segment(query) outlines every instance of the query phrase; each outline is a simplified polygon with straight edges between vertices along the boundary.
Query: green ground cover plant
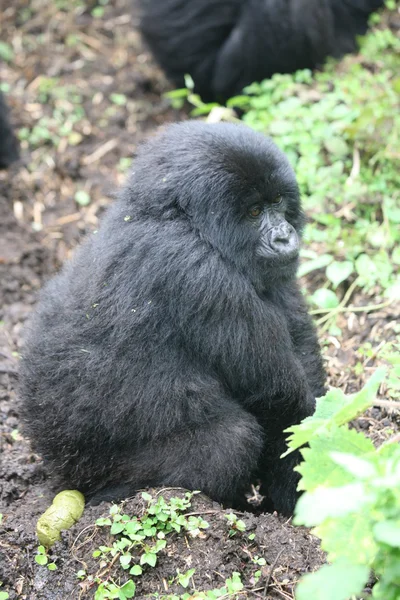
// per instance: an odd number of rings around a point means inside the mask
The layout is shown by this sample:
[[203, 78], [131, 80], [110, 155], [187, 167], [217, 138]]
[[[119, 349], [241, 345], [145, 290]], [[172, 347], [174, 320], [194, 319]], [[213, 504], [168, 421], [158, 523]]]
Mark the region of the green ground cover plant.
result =
[[[395, 435], [377, 449], [373, 443], [364, 433], [349, 426], [350, 422], [361, 414], [374, 403], [377, 391], [385, 376], [385, 369], [379, 368], [359, 393], [346, 396], [338, 389], [333, 389], [318, 401], [315, 414], [289, 430], [288, 453], [300, 447], [303, 461], [296, 469], [301, 475], [299, 489], [304, 492], [296, 506], [294, 524], [313, 527], [313, 533], [320, 538], [322, 547], [327, 553], [329, 563], [316, 572], [305, 576], [296, 589], [296, 600], [347, 600], [360, 595], [378, 600], [398, 600], [400, 596], [400, 454], [399, 435]], [[400, 390], [399, 352], [388, 352], [386, 356], [391, 364], [387, 378], [395, 388]], [[361, 594], [371, 575], [377, 580], [370, 595]]]

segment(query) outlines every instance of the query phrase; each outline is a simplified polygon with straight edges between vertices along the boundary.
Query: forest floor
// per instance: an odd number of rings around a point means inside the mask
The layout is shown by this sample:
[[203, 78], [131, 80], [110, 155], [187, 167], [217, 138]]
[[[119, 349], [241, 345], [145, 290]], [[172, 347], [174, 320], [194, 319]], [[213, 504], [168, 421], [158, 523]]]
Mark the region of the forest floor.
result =
[[[170, 88], [141, 42], [136, 25], [137, 16], [130, 0], [113, 0], [103, 5], [80, 1], [15, 0], [0, 11], [0, 24], [4, 41], [12, 51], [12, 57], [0, 65], [0, 82], [7, 94], [15, 127], [22, 133], [22, 161], [0, 175], [0, 490], [0, 598], [33, 600], [93, 597], [99, 581], [124, 581], [124, 573], [116, 565], [102, 564], [91, 556], [96, 547], [110, 543], [103, 529], [95, 525], [96, 518], [108, 516], [110, 504], [86, 509], [81, 520], [55, 545], [50, 558], [58, 567], [54, 572], [34, 561], [38, 545], [35, 533], [36, 520], [51, 502], [54, 494], [40, 459], [20, 432], [18, 399], [16, 395], [17, 373], [23, 326], [36, 301], [38, 289], [61, 266], [84, 235], [96, 229], [99, 218], [123, 179], [138, 143], [162, 124], [188, 118], [188, 110], [174, 110], [162, 94]], [[207, 520], [210, 526], [195, 537], [174, 533], [166, 550], [159, 553], [157, 568], [146, 567], [137, 582], [136, 598], [152, 594], [181, 594], [185, 591], [177, 579], [177, 569], [182, 573], [194, 567], [189, 590], [211, 590], [223, 587], [234, 571], [240, 573], [244, 587], [234, 597], [291, 600], [295, 583], [303, 573], [315, 569], [325, 561], [317, 539], [304, 528], [294, 528], [289, 521], [275, 514], [241, 515], [247, 530], [230, 537], [225, 515], [229, 513], [200, 495], [193, 497], [191, 511]], [[341, 337], [320, 334], [330, 384], [349, 392], [357, 391], [379, 362], [376, 352], [359, 355], [356, 350], [367, 341], [375, 348], [395, 337], [394, 319], [399, 310], [392, 304], [377, 312], [343, 312], [339, 317]], [[399, 426], [395, 416], [374, 407], [356, 423], [380, 443]], [[128, 514], [143, 514], [144, 504], [140, 494], [123, 507]], [[315, 271], [307, 277], [307, 286], [312, 289], [319, 275]], [[352, 303], [362, 305], [365, 301], [360, 291]], [[353, 369], [361, 361], [363, 369]], [[76, 577], [81, 569], [87, 574]]]

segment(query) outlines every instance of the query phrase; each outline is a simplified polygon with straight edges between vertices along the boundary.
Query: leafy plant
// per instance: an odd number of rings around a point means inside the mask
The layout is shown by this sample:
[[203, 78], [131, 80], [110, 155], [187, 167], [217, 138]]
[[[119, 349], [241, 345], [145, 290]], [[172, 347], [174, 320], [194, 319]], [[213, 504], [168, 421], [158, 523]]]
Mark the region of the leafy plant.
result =
[[[296, 468], [302, 477], [298, 489], [305, 491], [296, 504], [294, 524], [314, 527], [313, 533], [321, 538], [322, 548], [327, 552], [329, 563], [315, 573], [306, 575], [299, 584], [296, 591], [296, 600], [325, 599], [328, 588], [330, 600], [344, 600], [362, 593], [372, 570], [378, 581], [373, 588], [372, 597], [378, 600], [398, 600], [400, 581], [400, 447], [396, 436], [377, 449], [363, 433], [349, 427], [348, 423], [373, 404], [377, 391], [385, 376], [385, 369], [378, 369], [363, 389], [355, 395], [346, 396], [339, 390], [332, 390], [318, 401], [315, 414], [296, 426], [289, 428], [288, 453], [299, 448], [304, 461]], [[400, 383], [400, 378], [395, 366], [390, 373], [390, 377]]]
[[35, 562], [40, 565], [43, 566], [47, 566], [48, 570], [53, 571], [57, 569], [57, 565], [53, 562], [49, 562], [48, 554], [47, 553], [46, 549], [43, 545], [39, 545], [37, 550], [37, 554], [35, 556]]
[[[146, 511], [142, 517], [130, 516], [122, 513], [117, 505], [113, 505], [110, 510], [110, 517], [98, 519], [95, 523], [101, 527], [110, 527], [110, 534], [118, 537], [111, 546], [101, 546], [92, 553], [95, 558], [99, 558], [107, 564], [118, 560], [121, 568], [132, 576], [137, 577], [141, 575], [144, 568], [155, 567], [158, 559], [158, 553], [165, 549], [167, 542], [166, 537], [169, 533], [185, 531], [193, 537], [200, 535], [202, 530], [208, 528], [208, 523], [199, 516], [190, 515], [186, 517], [183, 513], [190, 507], [193, 494], [188, 492], [181, 498], [172, 498], [167, 502], [161, 495], [156, 501], [149, 493], [142, 493], [142, 497], [148, 504]], [[135, 593], [135, 584], [133, 580], [129, 579], [121, 586], [113, 582], [101, 582], [95, 594], [95, 600], [101, 600], [109, 598], [119, 598], [123, 600], [133, 597]], [[178, 580], [184, 582], [193, 575], [189, 571], [185, 574], [178, 573]]]
[[238, 532], [243, 532], [246, 530], [246, 526], [242, 519], [241, 521], [235, 513], [230, 513], [223, 516], [229, 521], [230, 527], [229, 533], [230, 537], [233, 537]]

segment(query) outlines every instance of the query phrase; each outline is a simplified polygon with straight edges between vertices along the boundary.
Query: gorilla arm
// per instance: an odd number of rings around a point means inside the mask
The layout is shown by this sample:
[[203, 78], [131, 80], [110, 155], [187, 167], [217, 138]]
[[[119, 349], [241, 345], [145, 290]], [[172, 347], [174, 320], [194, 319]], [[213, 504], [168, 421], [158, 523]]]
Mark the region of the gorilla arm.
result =
[[[173, 311], [171, 318], [179, 327], [181, 338], [188, 351], [196, 353], [202, 365], [208, 365], [209, 369], [218, 375], [233, 395], [242, 399], [252, 411], [254, 405], [262, 402], [269, 414], [275, 402], [284, 402], [289, 413], [302, 408], [309, 415], [310, 394], [304, 370], [296, 356], [285, 319], [273, 304], [260, 298], [248, 279], [236, 270], [234, 266], [213, 250], [203, 249], [200, 257], [198, 247], [190, 252], [192, 267], [185, 272], [169, 277], [170, 294], [175, 300], [168, 305]], [[276, 406], [281, 415], [282, 406]]]

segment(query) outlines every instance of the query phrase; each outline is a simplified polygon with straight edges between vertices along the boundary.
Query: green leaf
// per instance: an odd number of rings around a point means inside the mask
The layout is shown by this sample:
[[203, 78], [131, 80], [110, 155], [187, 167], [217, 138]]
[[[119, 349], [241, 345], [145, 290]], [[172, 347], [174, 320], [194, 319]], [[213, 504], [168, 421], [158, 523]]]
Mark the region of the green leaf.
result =
[[372, 463], [367, 460], [364, 460], [351, 454], [342, 452], [332, 452], [331, 455], [333, 461], [339, 465], [341, 465], [345, 470], [356, 478], [363, 479], [368, 479], [378, 475], [375, 467]]
[[232, 577], [227, 579], [226, 582], [226, 586], [228, 590], [231, 594], [237, 593], [243, 590], [243, 584], [241, 580], [241, 577], [239, 572], [232, 572]]
[[296, 505], [295, 512], [294, 524], [299, 525], [312, 526], [320, 524], [326, 519], [332, 517], [341, 517], [347, 514], [361, 510], [367, 504], [371, 501], [371, 497], [366, 491], [363, 483], [353, 483], [336, 488], [329, 488], [321, 487], [317, 488], [311, 492], [304, 493], [299, 499]]
[[53, 562], [47, 565], [48, 570], [53, 571], [57, 570], [57, 565]]
[[111, 526], [111, 523], [112, 525], [111, 519], [107, 518], [100, 518], [96, 520], [96, 525], [99, 526]]
[[332, 565], [326, 565], [319, 569], [317, 572], [305, 575], [296, 588], [295, 596], [296, 600], [349, 600], [349, 598], [360, 594], [365, 586], [369, 576], [369, 568], [362, 565], [337, 563]]
[[312, 260], [305, 262], [301, 264], [298, 270], [298, 277], [302, 277], [315, 270], [324, 268], [332, 262], [333, 258], [330, 254], [323, 254]]
[[128, 552], [119, 557], [120, 563], [122, 568], [125, 569], [129, 568], [131, 562], [132, 556], [129, 552]]
[[140, 562], [141, 565], [146, 564], [148, 564], [153, 567], [156, 565], [157, 559], [157, 555], [151, 552], [147, 552], [141, 555]]
[[10, 595], [6, 592], [2, 591], [0, 591], [0, 600], [8, 600], [9, 596]]
[[314, 437], [318, 435], [325, 435], [327, 430], [333, 426], [338, 426], [349, 422], [367, 409], [373, 402], [380, 384], [384, 378], [386, 372], [385, 368], [378, 368], [360, 392], [346, 397], [340, 389], [332, 389], [323, 397], [317, 400], [317, 405], [314, 415], [306, 418], [298, 425], [292, 426], [285, 430], [290, 434], [287, 439], [288, 449], [282, 456], [282, 458], [286, 456], [294, 450], [299, 448], [310, 441]]
[[35, 560], [38, 564], [43, 566], [47, 564], [48, 563], [48, 559], [46, 555], [41, 554], [37, 554], [36, 556], [35, 554]]
[[340, 262], [338, 261], [334, 261], [327, 267], [326, 272], [327, 277], [332, 283], [336, 287], [341, 283], [347, 279], [354, 271], [354, 267], [353, 262], [349, 261], [344, 261]]
[[190, 582], [190, 580], [194, 574], [195, 573], [195, 569], [189, 569], [188, 571], [184, 573], [179, 573], [178, 571], [177, 579], [179, 583], [182, 587], [187, 588]]
[[126, 598], [133, 598], [135, 595], [136, 588], [136, 584], [131, 580], [129, 580], [120, 588]]
[[332, 562], [341, 559], [362, 564], [371, 565], [377, 554], [378, 548], [372, 534], [372, 527], [373, 523], [370, 511], [363, 511], [357, 514], [352, 513], [337, 519], [328, 519], [323, 523], [312, 530], [312, 533], [321, 539], [321, 548], [328, 553], [328, 561]]
[[152, 550], [154, 553], [158, 553], [161, 550], [165, 548], [167, 543], [165, 539], [159, 539], [156, 543]]
[[335, 423], [339, 425], [349, 422], [361, 414], [372, 405], [380, 385], [385, 377], [386, 371], [387, 370], [383, 367], [377, 369], [364, 386], [359, 392], [348, 397], [350, 401], [339, 410], [334, 417]]
[[111, 94], [110, 95], [110, 100], [115, 104], [120, 106], [124, 106], [127, 102], [127, 97], [123, 94], [113, 93]]
[[338, 463], [332, 459], [332, 450], [339, 450], [350, 453], [354, 456], [362, 456], [375, 450], [374, 446], [371, 440], [359, 432], [346, 426], [339, 427], [335, 425], [330, 428], [323, 436], [317, 436], [311, 440], [308, 448], [303, 448], [301, 451], [304, 461], [295, 469], [301, 474], [302, 478], [299, 484], [299, 490], [312, 491], [319, 486], [334, 487], [338, 487], [353, 482], [354, 478]]
[[111, 527], [110, 532], [113, 535], [115, 535], [121, 532], [125, 529], [125, 524], [122, 522], [114, 522]]
[[87, 206], [90, 202], [90, 197], [89, 195], [86, 191], [82, 190], [78, 190], [75, 194], [74, 198], [77, 204], [81, 206]]
[[388, 545], [396, 548], [400, 548], [400, 522], [393, 520], [388, 520], [378, 523], [374, 526], [373, 531], [374, 536], [377, 541], [382, 542]]
[[143, 493], [141, 494], [143, 499], [147, 502], [151, 502], [152, 501], [152, 497], [149, 493], [145, 492], [141, 492]]
[[337, 296], [333, 291], [326, 288], [320, 288], [315, 291], [310, 298], [314, 305], [320, 308], [325, 309], [331, 309], [336, 308], [339, 304], [339, 300]]
[[342, 158], [349, 154], [350, 150], [346, 141], [341, 138], [336, 136], [331, 137], [326, 139], [324, 143], [326, 150], [336, 158]]
[[132, 575], [139, 576], [142, 574], [143, 570], [141, 566], [139, 565], [135, 565], [130, 569], [129, 573]]
[[3, 41], [0, 41], [0, 59], [6, 62], [11, 62], [14, 58], [14, 52], [11, 46], [7, 43]]

